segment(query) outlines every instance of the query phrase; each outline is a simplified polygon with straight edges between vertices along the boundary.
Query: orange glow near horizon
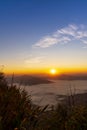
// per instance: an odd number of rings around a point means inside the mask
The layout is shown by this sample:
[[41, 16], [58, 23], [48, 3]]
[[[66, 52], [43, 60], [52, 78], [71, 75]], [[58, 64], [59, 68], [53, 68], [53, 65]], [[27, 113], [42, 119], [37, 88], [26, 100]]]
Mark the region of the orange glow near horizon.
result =
[[4, 73], [9, 74], [13, 74], [11, 73], [18, 74], [46, 74], [50, 75], [48, 74], [53, 75], [67, 74], [74, 74], [81, 73], [82, 74], [87, 73], [87, 68], [56, 68], [54, 69], [50, 68], [46, 68], [32, 69], [34, 68], [30, 69], [25, 69], [19, 68], [21, 69], [17, 68], [18, 69], [14, 68], [16, 69], [9, 68], [11, 69], [6, 69], [5, 68]]

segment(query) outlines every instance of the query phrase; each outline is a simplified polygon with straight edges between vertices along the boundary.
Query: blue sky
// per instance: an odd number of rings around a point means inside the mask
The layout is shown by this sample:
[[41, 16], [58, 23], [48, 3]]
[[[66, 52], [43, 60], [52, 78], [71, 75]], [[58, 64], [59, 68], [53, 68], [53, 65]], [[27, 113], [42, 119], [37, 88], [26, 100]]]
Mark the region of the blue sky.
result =
[[78, 0], [80, 1], [72, 0], [1, 0], [0, 3], [0, 64], [5, 66], [5, 70], [8, 71], [20, 70], [20, 71], [25, 69], [26, 71], [32, 69], [55, 67], [58, 68], [67, 68], [71, 67], [86, 68], [87, 64], [87, 58], [86, 60], [87, 54], [87, 5], [87, 0]]

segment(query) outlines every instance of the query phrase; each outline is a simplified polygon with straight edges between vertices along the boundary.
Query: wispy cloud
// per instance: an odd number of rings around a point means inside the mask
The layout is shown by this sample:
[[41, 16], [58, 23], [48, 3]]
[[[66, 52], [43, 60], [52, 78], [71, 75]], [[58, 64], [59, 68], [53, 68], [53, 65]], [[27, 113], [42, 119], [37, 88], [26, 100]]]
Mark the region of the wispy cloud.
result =
[[83, 40], [81, 41], [85, 44], [87, 44], [87, 40]]
[[55, 37], [47, 36], [45, 37], [41, 39], [40, 40], [40, 41], [35, 44], [35, 46], [44, 47], [42, 48], [48, 47], [57, 43], [58, 42], [56, 38]]
[[35, 64], [42, 63], [44, 57], [41, 56], [37, 57], [39, 56], [35, 57], [36, 56], [32, 57], [33, 56], [30, 57], [26, 59], [25, 58], [25, 63], [29, 65]]
[[79, 25], [79, 26], [72, 24], [71, 24], [66, 27], [59, 29], [51, 35], [50, 36], [46, 36], [42, 38], [37, 42], [34, 44], [34, 47], [39, 47], [44, 48], [49, 47], [55, 44], [63, 44], [68, 43], [74, 40], [80, 41], [81, 42], [85, 44], [87, 44], [87, 30], [85, 30], [85, 26], [83, 25]]
[[87, 49], [87, 46], [83, 46], [83, 49]]

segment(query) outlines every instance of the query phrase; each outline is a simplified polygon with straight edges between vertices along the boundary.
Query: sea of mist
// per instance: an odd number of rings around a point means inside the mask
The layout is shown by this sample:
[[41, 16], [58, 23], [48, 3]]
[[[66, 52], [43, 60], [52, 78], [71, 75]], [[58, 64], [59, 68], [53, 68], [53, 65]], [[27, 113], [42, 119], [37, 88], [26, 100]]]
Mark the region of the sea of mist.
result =
[[25, 89], [29, 95], [31, 95], [32, 102], [35, 104], [42, 106], [49, 104], [50, 105], [55, 105], [60, 102], [61, 102], [61, 101], [65, 96], [66, 95], [71, 95], [71, 93], [76, 95], [76, 94], [80, 93], [84, 93], [87, 92], [87, 80], [74, 80], [70, 81], [64, 80], [54, 80], [54, 83], [46, 84], [42, 84], [29, 86], [27, 85], [28, 86], [24, 85], [26, 86], [22, 85], [16, 85], [22, 89]]

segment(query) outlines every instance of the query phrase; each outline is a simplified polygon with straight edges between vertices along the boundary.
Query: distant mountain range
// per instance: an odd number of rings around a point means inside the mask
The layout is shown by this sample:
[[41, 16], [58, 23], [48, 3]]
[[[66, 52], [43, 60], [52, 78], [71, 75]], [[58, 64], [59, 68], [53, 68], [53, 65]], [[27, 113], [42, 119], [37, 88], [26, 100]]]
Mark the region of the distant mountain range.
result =
[[61, 74], [63, 75], [60, 75], [56, 77], [55, 78], [55, 79], [62, 80], [87, 80], [87, 75], [67, 75]]
[[53, 76], [54, 77], [50, 76], [52, 77], [45, 75], [47, 76], [39, 76], [41, 75], [38, 76], [34, 75], [36, 76], [32, 75], [34, 76], [30, 75], [26, 75], [16, 76], [16, 75], [12, 77], [13, 76], [8, 76], [7, 79], [8, 83], [12, 83], [11, 82], [15, 83], [19, 83], [23, 85], [31, 85], [46, 84], [53, 83], [53, 80], [87, 80], [87, 75], [67, 75], [61, 74], [63, 75]]
[[13, 83], [19, 83], [23, 85], [33, 85], [44, 84], [53, 83], [53, 82], [49, 80], [45, 77], [38, 77], [32, 76], [28, 75], [30, 76], [26, 75], [22, 75], [24, 76], [14, 76], [12, 79], [11, 75], [10, 77], [7, 77], [7, 80], [10, 84], [12, 81], [13, 80]]

